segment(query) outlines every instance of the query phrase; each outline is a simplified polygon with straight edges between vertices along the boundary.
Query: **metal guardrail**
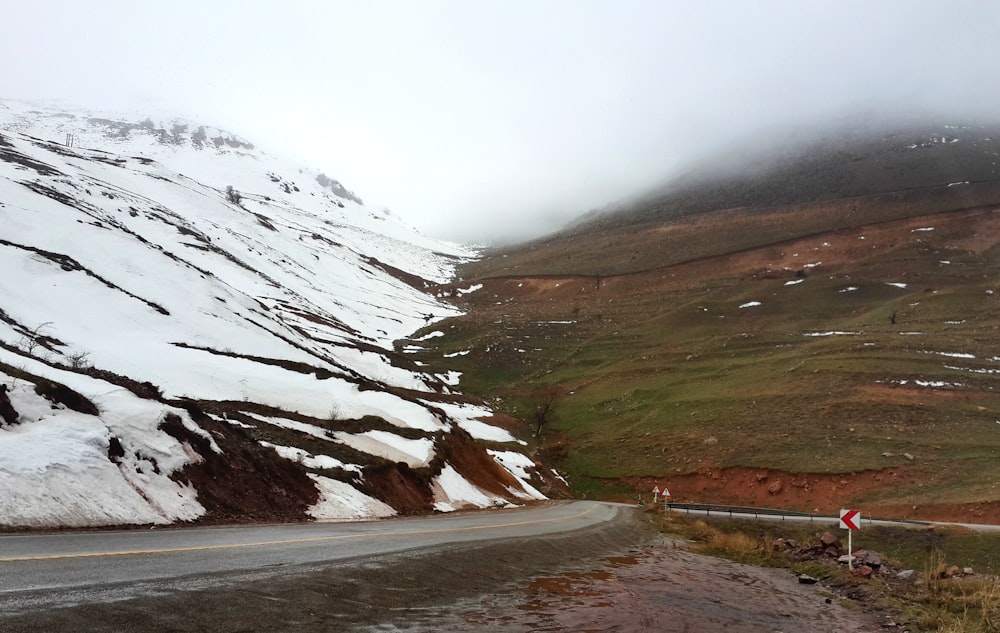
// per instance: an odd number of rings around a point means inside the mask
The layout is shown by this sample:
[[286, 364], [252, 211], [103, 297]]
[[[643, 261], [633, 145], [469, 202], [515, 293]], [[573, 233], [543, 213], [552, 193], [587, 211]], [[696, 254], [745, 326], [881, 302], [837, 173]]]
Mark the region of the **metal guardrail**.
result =
[[[733, 514], [760, 516], [781, 516], [810, 517], [815, 516], [808, 513], [774, 508], [763, 508], [727, 505], [698, 503], [681, 503], [667, 502], [663, 504], [664, 508], [684, 511], [688, 514], [695, 513], [705, 513], [708, 517], [711, 513], [735, 515]], [[815, 518], [829, 518], [816, 516]]]
[[[835, 516], [814, 515], [814, 514], [783, 509], [697, 503], [683, 503], [665, 502], [662, 507], [669, 509], [683, 511], [687, 514], [700, 513], [710, 516], [714, 513], [723, 515], [728, 514], [730, 518], [742, 518], [752, 516], [756, 518], [765, 517], [769, 518], [778, 517], [794, 517], [800, 520], [807, 519], [811, 522], [820, 522], [827, 523], [839, 521], [839, 517]], [[907, 524], [918, 526], [932, 525], [932, 522], [903, 519], [890, 519], [862, 516], [862, 523], [875, 522], [881, 522]]]

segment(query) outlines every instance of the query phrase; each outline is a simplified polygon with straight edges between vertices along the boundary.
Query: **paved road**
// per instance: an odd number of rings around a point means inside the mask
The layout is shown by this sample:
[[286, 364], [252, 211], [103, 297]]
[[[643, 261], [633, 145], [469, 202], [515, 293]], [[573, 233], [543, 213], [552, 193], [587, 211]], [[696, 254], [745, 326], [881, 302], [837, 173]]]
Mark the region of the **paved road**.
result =
[[364, 522], [87, 532], [44, 535], [0, 535], [0, 614], [24, 613], [29, 610], [113, 601], [180, 590], [200, 589], [272, 574], [290, 573], [304, 566], [357, 557], [389, 555], [409, 550], [437, 547], [451, 543], [519, 538], [578, 530], [611, 521], [624, 510], [621, 506], [587, 501], [553, 503], [527, 509]]

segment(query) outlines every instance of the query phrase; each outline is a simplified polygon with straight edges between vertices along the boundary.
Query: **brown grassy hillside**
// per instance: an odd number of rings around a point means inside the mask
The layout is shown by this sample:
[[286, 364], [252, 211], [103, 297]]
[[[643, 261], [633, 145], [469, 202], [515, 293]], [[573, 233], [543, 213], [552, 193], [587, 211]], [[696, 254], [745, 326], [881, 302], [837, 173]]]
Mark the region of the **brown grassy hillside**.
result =
[[1000, 521], [1000, 396], [995, 389], [1000, 367], [1000, 280], [995, 262], [1000, 250], [1000, 190], [991, 184], [964, 191], [959, 186], [750, 209], [728, 209], [566, 235], [498, 253], [468, 267], [457, 289], [482, 288], [459, 296], [469, 315], [437, 327], [446, 335], [424, 341], [419, 361], [463, 370], [463, 389], [497, 402], [531, 434], [544, 393], [557, 395], [535, 443], [538, 456], [565, 473], [577, 495], [630, 499], [660, 483], [669, 485], [676, 499], [834, 511], [846, 503], [862, 507], [867, 514]]

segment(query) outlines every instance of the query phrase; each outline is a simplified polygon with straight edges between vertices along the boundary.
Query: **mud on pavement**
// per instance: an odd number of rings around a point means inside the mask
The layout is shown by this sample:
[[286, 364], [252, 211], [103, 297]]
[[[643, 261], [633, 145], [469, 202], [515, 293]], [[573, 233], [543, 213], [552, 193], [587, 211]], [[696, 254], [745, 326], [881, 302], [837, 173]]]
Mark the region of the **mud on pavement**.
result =
[[788, 571], [755, 568], [691, 553], [653, 531], [639, 512], [622, 512], [620, 518], [604, 526], [556, 536], [461, 545], [281, 570], [213, 580], [214, 588], [180, 591], [164, 588], [160, 595], [103, 604], [90, 604], [0, 618], [0, 629], [8, 633], [47, 631], [139, 632], [148, 633], [201, 631], [219, 633], [268, 631], [325, 632], [365, 631], [400, 632], [483, 631], [664, 631], [809, 632], [879, 630], [870, 618], [827, 601], [815, 587], [800, 586]]

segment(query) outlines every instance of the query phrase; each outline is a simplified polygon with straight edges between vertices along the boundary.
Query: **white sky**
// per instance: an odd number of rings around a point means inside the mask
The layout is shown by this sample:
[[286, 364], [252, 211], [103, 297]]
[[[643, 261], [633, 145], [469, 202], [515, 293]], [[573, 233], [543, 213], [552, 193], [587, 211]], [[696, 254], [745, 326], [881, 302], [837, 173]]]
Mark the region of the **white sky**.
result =
[[354, 1], [170, 0], [0, 0], [0, 98], [59, 98], [94, 108], [155, 107], [228, 129], [277, 154], [325, 171], [369, 202], [382, 203], [429, 235], [463, 241], [496, 242], [529, 237], [554, 229], [572, 217], [662, 181], [689, 160], [752, 132], [794, 124], [815, 124], [843, 114], [891, 109], [943, 112], [951, 116], [992, 115], [1000, 101], [1000, 3], [994, 1], [850, 0], [613, 1], [555, 0]]

